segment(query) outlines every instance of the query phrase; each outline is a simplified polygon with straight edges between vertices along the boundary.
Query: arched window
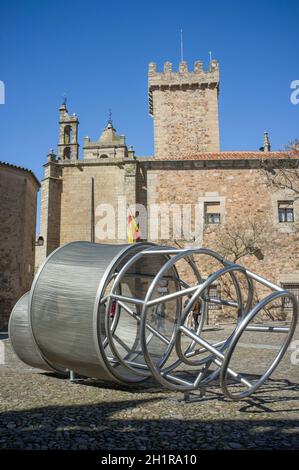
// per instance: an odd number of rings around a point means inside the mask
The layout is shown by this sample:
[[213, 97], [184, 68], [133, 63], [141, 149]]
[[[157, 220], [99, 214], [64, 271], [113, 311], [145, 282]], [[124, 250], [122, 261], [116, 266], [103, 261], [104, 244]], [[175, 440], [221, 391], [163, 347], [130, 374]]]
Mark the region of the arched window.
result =
[[64, 129], [64, 144], [67, 145], [71, 143], [72, 135], [72, 127], [70, 125], [66, 125]]
[[70, 147], [65, 147], [63, 153], [63, 159], [70, 159], [71, 157], [71, 151]]
[[104, 154], [100, 155], [101, 160], [103, 158], [109, 158], [107, 154]]

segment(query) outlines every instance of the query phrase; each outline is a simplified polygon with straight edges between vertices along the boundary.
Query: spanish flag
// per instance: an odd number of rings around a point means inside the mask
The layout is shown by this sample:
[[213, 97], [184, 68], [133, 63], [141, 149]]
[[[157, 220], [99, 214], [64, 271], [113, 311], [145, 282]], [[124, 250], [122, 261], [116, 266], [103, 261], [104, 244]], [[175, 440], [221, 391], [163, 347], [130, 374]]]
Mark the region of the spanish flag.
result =
[[134, 243], [140, 239], [141, 237], [141, 235], [138, 224], [137, 224], [136, 220], [131, 213], [130, 215], [129, 213], [128, 218], [127, 237], [128, 243]]

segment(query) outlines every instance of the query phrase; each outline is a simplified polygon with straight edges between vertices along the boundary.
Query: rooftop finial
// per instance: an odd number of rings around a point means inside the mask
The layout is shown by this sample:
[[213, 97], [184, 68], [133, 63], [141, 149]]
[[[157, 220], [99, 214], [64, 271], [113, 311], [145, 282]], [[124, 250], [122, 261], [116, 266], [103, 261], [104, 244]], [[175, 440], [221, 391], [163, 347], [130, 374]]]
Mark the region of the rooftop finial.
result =
[[67, 98], [65, 94], [63, 94], [62, 97], [63, 98], [62, 101], [61, 106], [60, 104], [59, 110], [63, 115], [68, 112], [67, 107]]
[[267, 131], [264, 131], [264, 142], [263, 144], [264, 152], [269, 152], [271, 151], [271, 147], [268, 133]]
[[264, 131], [264, 134], [263, 145], [259, 150], [263, 152], [270, 152], [271, 150], [271, 146], [269, 136], [267, 131]]
[[67, 105], [67, 97], [65, 93], [64, 92], [63, 97], [62, 105], [65, 106]]
[[109, 126], [110, 124], [113, 128], [112, 116], [112, 112], [110, 108], [109, 108], [108, 123]]

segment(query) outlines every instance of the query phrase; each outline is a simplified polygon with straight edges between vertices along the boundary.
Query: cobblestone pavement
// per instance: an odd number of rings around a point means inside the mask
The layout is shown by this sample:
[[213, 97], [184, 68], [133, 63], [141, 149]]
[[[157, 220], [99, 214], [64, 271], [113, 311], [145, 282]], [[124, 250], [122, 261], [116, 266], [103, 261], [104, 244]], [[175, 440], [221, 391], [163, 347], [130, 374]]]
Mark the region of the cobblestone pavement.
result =
[[[153, 383], [133, 390], [115, 386], [110, 387], [93, 380], [72, 383], [57, 376], [32, 369], [19, 362], [12, 353], [9, 340], [5, 340], [6, 362], [0, 367], [0, 449], [115, 449], [154, 450], [175, 449], [179, 450], [202, 449], [299, 449], [299, 365], [292, 365], [289, 352], [273, 375], [254, 396], [244, 401], [234, 402], [224, 398], [217, 383], [202, 401], [197, 395], [191, 396], [191, 402], [184, 402], [180, 393], [163, 390]], [[244, 359], [249, 357], [252, 364], [261, 364], [265, 352], [272, 351], [260, 343], [253, 345], [243, 341]], [[299, 339], [298, 330], [294, 339]]]

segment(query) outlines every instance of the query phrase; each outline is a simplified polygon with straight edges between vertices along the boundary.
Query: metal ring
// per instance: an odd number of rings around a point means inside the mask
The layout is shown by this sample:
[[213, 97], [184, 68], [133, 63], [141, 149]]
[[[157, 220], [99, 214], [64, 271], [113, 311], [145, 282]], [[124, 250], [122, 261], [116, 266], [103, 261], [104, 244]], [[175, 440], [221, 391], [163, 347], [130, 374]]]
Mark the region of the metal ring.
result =
[[[280, 291], [278, 292], [273, 292], [257, 304], [247, 316], [242, 321], [235, 331], [233, 337], [227, 350], [225, 356], [221, 369], [220, 378], [220, 382], [223, 393], [228, 397], [234, 400], [238, 400], [249, 396], [257, 390], [273, 372], [278, 365], [286, 351], [291, 341], [296, 327], [298, 316], [298, 304], [294, 295], [287, 291]], [[229, 391], [227, 380], [227, 374], [230, 362], [234, 351], [240, 338], [248, 325], [254, 318], [266, 305], [274, 300], [283, 297], [287, 297], [292, 301], [293, 307], [293, 312], [291, 324], [287, 335], [276, 356], [268, 368], [254, 384], [249, 384], [248, 389], [239, 393], [233, 393]]]

